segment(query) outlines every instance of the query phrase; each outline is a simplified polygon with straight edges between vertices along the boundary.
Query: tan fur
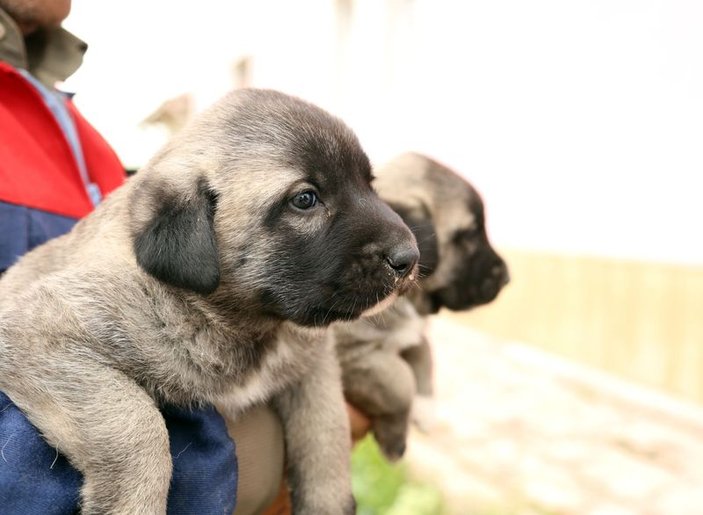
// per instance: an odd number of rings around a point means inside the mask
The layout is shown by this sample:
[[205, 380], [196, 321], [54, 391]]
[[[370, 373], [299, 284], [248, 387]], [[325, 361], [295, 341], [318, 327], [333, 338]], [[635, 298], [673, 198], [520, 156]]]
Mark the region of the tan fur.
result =
[[[388, 256], [404, 251], [411, 269], [418, 255], [413, 236], [400, 219], [375, 196], [368, 184], [368, 162], [353, 134], [340, 122], [312, 105], [275, 92], [247, 90], [230, 94], [177, 135], [153, 160], [69, 233], [25, 255], [0, 281], [0, 387], [42, 433], [86, 478], [81, 494], [83, 513], [165, 513], [171, 470], [168, 435], [158, 406], [164, 402], [183, 406], [213, 404], [232, 419], [252, 405], [272, 401], [283, 421], [295, 512], [309, 514], [354, 512], [349, 475], [349, 432], [334, 349], [324, 326], [337, 318], [351, 318], [409, 283], [387, 264]], [[288, 198], [303, 189], [317, 188], [321, 199], [314, 209], [302, 210], [292, 207]], [[358, 226], [367, 231], [340, 253], [335, 233]]]

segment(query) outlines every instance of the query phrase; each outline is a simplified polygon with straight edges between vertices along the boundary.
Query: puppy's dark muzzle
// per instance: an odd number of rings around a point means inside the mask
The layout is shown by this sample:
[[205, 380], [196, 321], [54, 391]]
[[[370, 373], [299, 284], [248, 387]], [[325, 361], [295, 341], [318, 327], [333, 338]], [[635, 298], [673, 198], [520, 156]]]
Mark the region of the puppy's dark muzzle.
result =
[[507, 264], [489, 247], [482, 252], [474, 256], [468, 273], [458, 275], [463, 278], [450, 287], [439, 290], [429, 295], [430, 313], [436, 313], [442, 306], [454, 311], [460, 311], [488, 303], [494, 300], [510, 279]]

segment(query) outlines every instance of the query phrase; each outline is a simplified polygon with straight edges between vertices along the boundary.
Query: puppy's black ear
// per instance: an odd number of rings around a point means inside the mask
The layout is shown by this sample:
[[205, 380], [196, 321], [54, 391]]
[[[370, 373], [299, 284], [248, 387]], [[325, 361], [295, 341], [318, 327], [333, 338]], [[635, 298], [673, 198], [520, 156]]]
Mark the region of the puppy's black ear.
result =
[[154, 216], [134, 238], [134, 249], [138, 263], [147, 273], [168, 284], [205, 294], [213, 292], [219, 284], [220, 272], [213, 222], [217, 203], [217, 196], [203, 180], [198, 183], [196, 194], [185, 201], [172, 197], [166, 197], [156, 200], [160, 205]]
[[426, 208], [415, 208], [399, 204], [389, 203], [390, 207], [400, 216], [415, 236], [420, 254], [419, 267], [421, 276], [426, 277], [432, 274], [435, 270], [439, 261], [439, 253], [438, 242], [435, 228], [430, 215]]

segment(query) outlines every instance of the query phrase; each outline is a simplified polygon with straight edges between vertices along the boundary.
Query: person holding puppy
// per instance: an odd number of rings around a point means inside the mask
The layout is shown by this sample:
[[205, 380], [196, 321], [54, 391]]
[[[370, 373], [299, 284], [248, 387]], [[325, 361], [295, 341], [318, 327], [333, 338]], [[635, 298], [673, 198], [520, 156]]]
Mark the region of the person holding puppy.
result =
[[[69, 96], [54, 89], [54, 84], [64, 80], [80, 66], [87, 45], [60, 27], [71, 8], [71, 0], [0, 0], [0, 274], [32, 248], [66, 232], [82, 217], [87, 214], [109, 193], [124, 182], [124, 170], [113, 150], [75, 108]], [[73, 513], [77, 507], [81, 476], [56, 450], [50, 447], [7, 396], [0, 392], [0, 511], [6, 514]], [[222, 513], [234, 510], [237, 475], [234, 447], [221, 416], [211, 408], [190, 412], [168, 408], [165, 412], [175, 467], [169, 502], [169, 513]]]

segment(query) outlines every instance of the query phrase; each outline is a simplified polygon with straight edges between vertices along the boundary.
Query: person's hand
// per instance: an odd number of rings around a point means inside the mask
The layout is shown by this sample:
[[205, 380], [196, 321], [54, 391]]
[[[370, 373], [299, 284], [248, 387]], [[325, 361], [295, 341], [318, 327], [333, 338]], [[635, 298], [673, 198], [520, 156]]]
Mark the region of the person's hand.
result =
[[367, 416], [351, 404], [347, 403], [346, 405], [351, 427], [351, 435], [353, 443], [355, 443], [364, 438], [369, 431], [371, 426], [371, 421]]

